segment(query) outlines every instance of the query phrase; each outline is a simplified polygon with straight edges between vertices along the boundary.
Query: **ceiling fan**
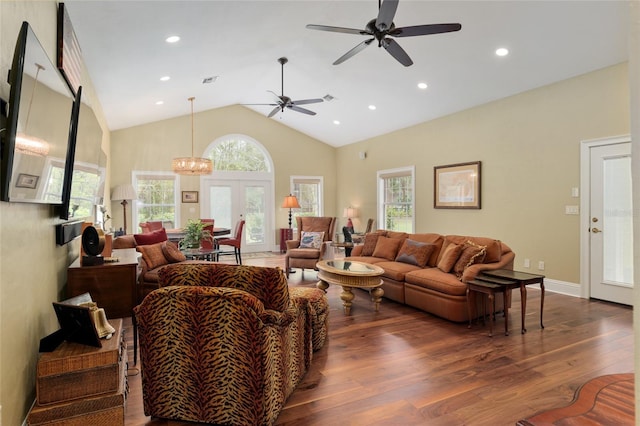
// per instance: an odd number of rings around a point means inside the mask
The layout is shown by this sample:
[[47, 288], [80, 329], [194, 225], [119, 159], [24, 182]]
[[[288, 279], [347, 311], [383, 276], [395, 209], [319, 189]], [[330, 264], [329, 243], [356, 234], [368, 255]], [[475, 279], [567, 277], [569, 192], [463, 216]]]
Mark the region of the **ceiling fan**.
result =
[[379, 11], [378, 16], [368, 22], [363, 30], [331, 26], [308, 24], [306, 28], [324, 31], [373, 36], [373, 37], [360, 43], [335, 61], [332, 65], [337, 65], [345, 61], [361, 51], [376, 39], [379, 47], [383, 47], [399, 62], [405, 66], [409, 66], [414, 63], [404, 50], [395, 40], [389, 37], [409, 37], [459, 31], [462, 25], [458, 23], [452, 23], [421, 25], [396, 28], [393, 20], [398, 6], [399, 0], [378, 0], [379, 6]]
[[268, 116], [270, 118], [277, 114], [279, 110], [282, 111], [286, 108], [309, 115], [316, 115], [316, 113], [310, 110], [300, 107], [299, 105], [318, 103], [323, 102], [322, 98], [298, 100], [294, 100], [284, 95], [284, 66], [288, 61], [287, 57], [282, 57], [277, 60], [281, 65], [282, 69], [281, 76], [281, 95], [278, 95], [272, 91], [268, 91], [274, 96], [274, 103], [264, 104], [244, 104], [247, 105], [264, 105], [275, 106]]

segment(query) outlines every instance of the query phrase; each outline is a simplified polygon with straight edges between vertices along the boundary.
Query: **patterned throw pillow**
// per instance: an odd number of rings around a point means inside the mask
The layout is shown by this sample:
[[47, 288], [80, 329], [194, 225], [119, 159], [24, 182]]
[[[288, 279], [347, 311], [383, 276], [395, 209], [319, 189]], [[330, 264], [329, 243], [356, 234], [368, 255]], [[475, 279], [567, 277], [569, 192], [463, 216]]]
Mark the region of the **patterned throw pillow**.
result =
[[303, 231], [301, 236], [299, 248], [313, 248], [318, 249], [321, 247], [324, 237], [324, 232], [311, 232]]
[[141, 253], [144, 261], [146, 262], [147, 266], [150, 270], [165, 265], [169, 263], [165, 257], [162, 248], [163, 242], [147, 245], [140, 245], [136, 247], [137, 251]]
[[148, 233], [138, 234], [134, 234], [134, 238], [137, 245], [149, 245], [162, 242], [167, 241], [167, 237], [165, 228], [164, 228]]
[[424, 268], [435, 247], [434, 244], [418, 242], [410, 239], [406, 239], [403, 244], [395, 259], [396, 261], [414, 265]]
[[446, 246], [442, 255], [442, 256], [438, 262], [437, 267], [442, 271], [446, 273], [450, 272], [458, 259], [464, 247], [462, 244], [458, 245], [458, 244], [451, 243]]
[[487, 247], [476, 244], [469, 240], [464, 243], [463, 249], [453, 268], [453, 270], [458, 278], [461, 278], [466, 268], [474, 264], [482, 263], [485, 257]]
[[181, 262], [186, 260], [186, 256], [181, 252], [175, 244], [169, 241], [162, 242], [162, 250], [164, 255], [166, 259], [169, 263], [174, 263]]
[[390, 260], [395, 260], [398, 250], [405, 240], [397, 238], [391, 238], [380, 236], [377, 241], [377, 243], [373, 255], [375, 257], [382, 258]]
[[369, 233], [365, 234], [363, 246], [361, 253], [362, 256], [372, 256], [373, 254], [379, 237], [384, 234], [377, 232]]

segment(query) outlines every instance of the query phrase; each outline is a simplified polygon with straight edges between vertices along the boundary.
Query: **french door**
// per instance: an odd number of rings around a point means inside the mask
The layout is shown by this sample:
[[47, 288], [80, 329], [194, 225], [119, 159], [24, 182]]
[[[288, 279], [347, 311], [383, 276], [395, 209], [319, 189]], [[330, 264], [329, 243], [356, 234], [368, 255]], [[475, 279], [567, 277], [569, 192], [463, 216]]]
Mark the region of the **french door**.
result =
[[274, 209], [270, 206], [272, 197], [271, 182], [259, 180], [217, 179], [203, 178], [202, 187], [201, 217], [215, 219], [215, 227], [222, 227], [229, 228], [233, 231], [237, 222], [241, 219], [245, 219], [242, 247], [242, 252], [254, 252], [269, 251], [273, 245], [272, 240], [271, 224], [272, 220], [270, 212]]
[[590, 270], [590, 297], [628, 305], [633, 303], [633, 220], [631, 174], [631, 142], [604, 145], [590, 147], [590, 210], [589, 214]]

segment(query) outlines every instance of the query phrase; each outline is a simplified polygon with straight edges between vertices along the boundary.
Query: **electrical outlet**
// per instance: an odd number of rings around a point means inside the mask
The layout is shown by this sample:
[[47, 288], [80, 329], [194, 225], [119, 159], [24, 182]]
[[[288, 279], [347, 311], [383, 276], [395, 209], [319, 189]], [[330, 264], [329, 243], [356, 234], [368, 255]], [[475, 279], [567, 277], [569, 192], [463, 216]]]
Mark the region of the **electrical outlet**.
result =
[[543, 271], [545, 268], [545, 262], [543, 261], [539, 261], [538, 264], [538, 270]]
[[526, 268], [530, 268], [530, 259], [526, 258], [525, 260], [524, 258], [524, 265], [522, 265]]
[[565, 214], [570, 215], [578, 215], [579, 213], [579, 206], [577, 205], [566, 205], [565, 208]]

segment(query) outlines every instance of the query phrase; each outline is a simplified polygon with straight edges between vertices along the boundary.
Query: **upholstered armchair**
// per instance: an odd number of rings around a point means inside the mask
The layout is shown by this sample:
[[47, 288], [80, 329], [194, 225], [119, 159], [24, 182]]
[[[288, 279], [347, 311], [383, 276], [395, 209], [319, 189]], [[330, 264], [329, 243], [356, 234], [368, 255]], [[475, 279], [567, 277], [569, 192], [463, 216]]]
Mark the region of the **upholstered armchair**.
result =
[[[316, 263], [322, 259], [327, 248], [325, 242], [332, 241], [336, 221], [336, 217], [296, 217], [298, 232], [298, 239], [286, 241], [287, 251], [285, 258], [285, 266], [287, 278], [291, 268], [310, 269], [316, 269]], [[308, 234], [311, 244], [305, 244], [305, 233], [319, 233], [323, 233], [319, 241], [313, 237], [317, 237], [318, 234], [313, 235]]]
[[[173, 264], [162, 269], [159, 274], [161, 288], [150, 293], [134, 310], [139, 334], [144, 411], [147, 416], [211, 424], [240, 425], [270, 425], [275, 422], [286, 400], [303, 378], [312, 360], [314, 344], [322, 346], [326, 332], [326, 318], [329, 311], [326, 297], [320, 289], [303, 288], [290, 294], [283, 270], [276, 268], [209, 263], [205, 264]], [[325, 335], [314, 335], [314, 330], [318, 330]]]

